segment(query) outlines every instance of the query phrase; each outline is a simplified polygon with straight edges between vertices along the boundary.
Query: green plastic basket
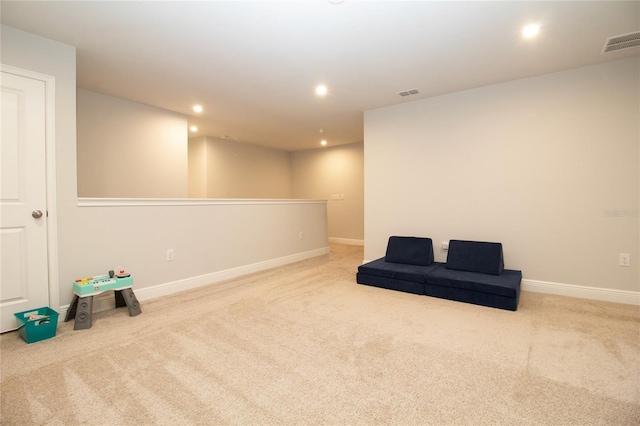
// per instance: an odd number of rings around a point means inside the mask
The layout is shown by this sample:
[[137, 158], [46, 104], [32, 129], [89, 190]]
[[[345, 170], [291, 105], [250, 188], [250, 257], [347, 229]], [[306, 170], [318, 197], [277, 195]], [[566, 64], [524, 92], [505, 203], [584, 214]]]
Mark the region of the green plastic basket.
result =
[[48, 307], [43, 307], [14, 314], [18, 327], [18, 332], [20, 337], [29, 344], [51, 338], [56, 335], [59, 314]]

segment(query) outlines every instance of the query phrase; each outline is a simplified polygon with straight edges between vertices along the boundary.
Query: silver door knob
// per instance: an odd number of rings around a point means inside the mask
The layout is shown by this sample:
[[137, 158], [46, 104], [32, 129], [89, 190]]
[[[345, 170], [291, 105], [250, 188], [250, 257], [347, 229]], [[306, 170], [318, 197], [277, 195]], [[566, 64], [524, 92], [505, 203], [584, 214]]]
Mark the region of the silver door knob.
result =
[[32, 216], [37, 219], [42, 217], [43, 213], [43, 212], [39, 210], [36, 210], [32, 212]]

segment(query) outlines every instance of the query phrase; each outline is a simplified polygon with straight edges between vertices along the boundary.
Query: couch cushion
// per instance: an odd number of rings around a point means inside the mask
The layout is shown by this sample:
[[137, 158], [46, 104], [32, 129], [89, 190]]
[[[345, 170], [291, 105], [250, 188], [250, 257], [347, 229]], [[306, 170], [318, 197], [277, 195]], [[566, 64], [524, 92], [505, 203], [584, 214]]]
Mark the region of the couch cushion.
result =
[[427, 266], [396, 263], [386, 261], [384, 257], [371, 262], [358, 266], [358, 272], [369, 275], [409, 281], [417, 283], [424, 283], [427, 275], [444, 264], [440, 263], [433, 263]]
[[515, 298], [519, 297], [522, 275], [521, 271], [511, 270], [503, 270], [502, 274], [498, 275], [493, 275], [475, 272], [460, 271], [443, 268], [439, 268], [430, 273], [426, 278], [426, 284], [463, 289]]
[[500, 275], [504, 268], [502, 245], [501, 243], [485, 242], [454, 240], [450, 240], [449, 245], [446, 266], [447, 269], [482, 273], [487, 274]]
[[385, 258], [387, 262], [404, 264], [428, 266], [434, 262], [433, 246], [431, 238], [392, 236], [389, 239]]
[[500, 295], [481, 292], [451, 287], [432, 285], [424, 283], [424, 294], [430, 296], [479, 305], [508, 310], [516, 311], [518, 306], [519, 297], [508, 297]]
[[424, 295], [425, 285], [424, 283], [420, 283], [392, 278], [366, 274], [359, 272], [356, 275], [356, 281], [360, 284], [364, 284], [376, 287], [421, 295]]

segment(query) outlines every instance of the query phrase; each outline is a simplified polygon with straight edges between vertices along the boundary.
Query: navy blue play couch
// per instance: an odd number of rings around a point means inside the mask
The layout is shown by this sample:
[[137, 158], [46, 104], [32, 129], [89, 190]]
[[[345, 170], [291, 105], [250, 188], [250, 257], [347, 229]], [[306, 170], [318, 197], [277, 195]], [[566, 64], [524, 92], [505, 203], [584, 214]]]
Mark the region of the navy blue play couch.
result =
[[388, 242], [386, 256], [359, 266], [356, 278], [358, 283], [421, 295], [425, 295], [497, 308], [516, 311], [518, 305], [522, 275], [521, 271], [504, 269], [502, 243], [455, 240], [450, 240], [446, 263], [434, 262], [433, 246], [431, 238], [391, 236]]

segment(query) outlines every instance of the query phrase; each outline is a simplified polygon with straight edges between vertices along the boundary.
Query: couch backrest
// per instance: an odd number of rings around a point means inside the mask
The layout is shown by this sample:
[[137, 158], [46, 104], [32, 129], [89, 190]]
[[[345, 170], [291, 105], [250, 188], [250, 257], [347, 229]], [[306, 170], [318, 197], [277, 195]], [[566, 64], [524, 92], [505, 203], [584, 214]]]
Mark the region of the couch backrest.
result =
[[450, 240], [449, 245], [446, 266], [449, 269], [483, 273], [496, 275], [500, 275], [504, 268], [503, 252], [501, 243], [454, 240]]
[[394, 236], [391, 236], [388, 242], [385, 261], [395, 263], [410, 264], [414, 265], [429, 266], [434, 262], [433, 246], [431, 238]]

